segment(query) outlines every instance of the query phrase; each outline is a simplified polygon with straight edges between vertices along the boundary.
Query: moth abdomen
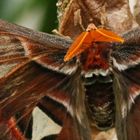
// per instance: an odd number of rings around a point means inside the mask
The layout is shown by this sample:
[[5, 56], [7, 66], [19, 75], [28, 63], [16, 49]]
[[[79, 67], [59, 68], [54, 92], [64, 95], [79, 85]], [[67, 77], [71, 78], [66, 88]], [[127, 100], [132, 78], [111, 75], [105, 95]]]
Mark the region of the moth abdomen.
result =
[[90, 121], [91, 119], [91, 124], [96, 126], [98, 129], [102, 130], [106, 130], [110, 128], [114, 125], [114, 121], [115, 117], [114, 118], [115, 109], [114, 100], [114, 96], [112, 86], [112, 81], [111, 83], [109, 79], [108, 83], [107, 80], [105, 83], [100, 81], [97, 81], [91, 85], [86, 86], [87, 104], [87, 110]]

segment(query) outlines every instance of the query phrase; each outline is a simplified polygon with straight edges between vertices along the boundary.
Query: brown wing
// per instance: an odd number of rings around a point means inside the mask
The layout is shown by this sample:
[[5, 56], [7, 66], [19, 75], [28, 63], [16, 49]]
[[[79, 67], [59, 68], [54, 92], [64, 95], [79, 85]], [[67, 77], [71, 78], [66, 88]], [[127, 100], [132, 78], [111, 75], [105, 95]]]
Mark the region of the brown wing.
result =
[[63, 81], [64, 76], [60, 75], [58, 75], [58, 80], [57, 78], [57, 74], [48, 70], [47, 70], [34, 62], [27, 63], [29, 64], [24, 65], [14, 72], [10, 74], [5, 78], [7, 79], [2, 79], [0, 82], [1, 83], [0, 90], [0, 108], [1, 112], [0, 117], [2, 120], [7, 120], [11, 118], [11, 116], [13, 116], [24, 109], [26, 109], [27, 110], [25, 115], [28, 115], [33, 109], [41, 99], [43, 97], [47, 95], [47, 92], [51, 92], [48, 90], [55, 88], [56, 91], [56, 89], [54, 85], [59, 85], [59, 83]]
[[[13, 116], [19, 112], [24, 109], [29, 110], [25, 113], [30, 113], [33, 109], [44, 96], [47, 96], [54, 100], [55, 100], [63, 105], [66, 109], [65, 117], [63, 121], [63, 125], [62, 134], [61, 132], [58, 139], [62, 140], [64, 135], [68, 140], [70, 138], [74, 140], [86, 140], [90, 139], [90, 134], [84, 103], [84, 94], [80, 80], [79, 73], [76, 72], [74, 75], [68, 76], [47, 70], [34, 62], [30, 62], [19, 69], [15, 72], [11, 74], [5, 79], [0, 82], [1, 85], [0, 90], [1, 94], [0, 95], [0, 112], [1, 110], [0, 118], [4, 121], [10, 119], [12, 115]], [[67, 131], [70, 130], [72, 131]]]
[[113, 67], [114, 79], [114, 89], [116, 101], [116, 126], [118, 138], [120, 140], [130, 140], [134, 139], [135, 140], [139, 140], [140, 136], [140, 28], [137, 28], [133, 30], [124, 35], [125, 39], [126, 37], [126, 42], [123, 44], [117, 45], [117, 48], [113, 51], [112, 56]]
[[[42, 99], [38, 106], [59, 124], [62, 125], [62, 129], [60, 133], [57, 138], [59, 140], [63, 140], [65, 139], [70, 140], [68, 139], [77, 140], [90, 140], [91, 138], [91, 136], [88, 122], [86, 114], [85, 105], [84, 89], [83, 88], [80, 75], [79, 76], [79, 71], [75, 71], [77, 72], [75, 73], [69, 77], [65, 83], [60, 87], [61, 94], [55, 93], [51, 94], [50, 94], [46, 97]], [[70, 96], [68, 99], [68, 101], [64, 100], [62, 102], [62, 95], [65, 95], [65, 94]]]
[[1, 63], [0, 68], [7, 73], [6, 71], [6, 67], [9, 67], [11, 71], [11, 69], [16, 66], [17, 66], [18, 61], [20, 63], [26, 60], [31, 61], [35, 61], [40, 64], [44, 67], [60, 72], [67, 73], [71, 73], [75, 68], [75, 62], [69, 62], [69, 65], [65, 65], [65, 67], [62, 66], [64, 66], [63, 59], [68, 47], [70, 46], [71, 42], [71, 40], [67, 40], [60, 37], [39, 32], [36, 32], [27, 28], [22, 27], [17, 25], [11, 24], [4, 21], [0, 20], [0, 65]]
[[[65, 109], [64, 113], [63, 128], [58, 138], [60, 140], [64, 139], [79, 140], [90, 140], [90, 135], [84, 104], [84, 92], [82, 87], [82, 83], [80, 79], [81, 72], [77, 72], [77, 65], [74, 60], [65, 64], [63, 62], [63, 58], [69, 45], [71, 42], [59, 37], [42, 33], [37, 33], [29, 29], [8, 23], [4, 21], [0, 21], [0, 51], [2, 55], [0, 57], [0, 66], [7, 70], [4, 74], [2, 73], [0, 81], [0, 119], [3, 123], [0, 123], [0, 129], [4, 125], [5, 129], [2, 129], [2, 135], [0, 135], [0, 139], [5, 139], [9, 133], [12, 133], [12, 137], [14, 138], [15, 132], [13, 133], [11, 128], [14, 128], [14, 124], [12, 127], [7, 126], [7, 123], [11, 118], [21, 112], [21, 114], [16, 123], [29, 118], [32, 111], [45, 96], [47, 96], [53, 100], [63, 105]], [[25, 121], [24, 129], [28, 125], [28, 121]], [[11, 136], [8, 136], [7, 140], [12, 140]], [[52, 104], [48, 103], [47, 107]], [[55, 110], [51, 110], [52, 112]]]

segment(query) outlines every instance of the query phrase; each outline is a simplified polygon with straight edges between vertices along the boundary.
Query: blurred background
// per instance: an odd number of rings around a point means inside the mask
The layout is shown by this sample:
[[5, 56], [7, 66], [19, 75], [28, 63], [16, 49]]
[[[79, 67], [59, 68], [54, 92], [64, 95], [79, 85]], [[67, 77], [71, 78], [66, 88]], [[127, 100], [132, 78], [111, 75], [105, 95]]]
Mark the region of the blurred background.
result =
[[[57, 14], [57, 9], [56, 4], [58, 0], [0, 0], [0, 19], [2, 19], [7, 20], [7, 21], [16, 23], [20, 25], [45, 32], [51, 33], [52, 30], [57, 28], [58, 27]], [[140, 0], [129, 0], [131, 11], [133, 13], [135, 12], [134, 9], [136, 2]], [[63, 1], [65, 0], [61, 0]]]
[[53, 30], [51, 29], [57, 28], [57, 15], [56, 4], [57, 0], [0, 0], [0, 19], [2, 19], [19, 24], [23, 26], [28, 27], [34, 29], [40, 30], [45, 32], [49, 32], [49, 33]]

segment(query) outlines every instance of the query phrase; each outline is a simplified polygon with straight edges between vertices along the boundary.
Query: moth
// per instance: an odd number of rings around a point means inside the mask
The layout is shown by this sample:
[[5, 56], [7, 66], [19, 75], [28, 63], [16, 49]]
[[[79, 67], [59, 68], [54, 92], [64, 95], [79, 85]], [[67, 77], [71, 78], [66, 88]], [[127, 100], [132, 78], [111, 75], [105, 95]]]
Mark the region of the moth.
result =
[[140, 99], [139, 95], [140, 89], [140, 76], [139, 72], [140, 68], [140, 28], [136, 28], [122, 35], [122, 38], [118, 36], [113, 32], [101, 29], [88, 30], [84, 32], [73, 42], [72, 40], [50, 34], [33, 31], [27, 28], [23, 27], [0, 20], [0, 140], [22, 140], [31, 139], [30, 132], [31, 132], [32, 116], [33, 109], [37, 106], [58, 123], [62, 126], [62, 131], [54, 138], [57, 140], [91, 140], [91, 128], [94, 126], [101, 130], [106, 130], [115, 127], [116, 129], [118, 140], [139, 140], [140, 134], [140, 121], [139, 117], [140, 113]]

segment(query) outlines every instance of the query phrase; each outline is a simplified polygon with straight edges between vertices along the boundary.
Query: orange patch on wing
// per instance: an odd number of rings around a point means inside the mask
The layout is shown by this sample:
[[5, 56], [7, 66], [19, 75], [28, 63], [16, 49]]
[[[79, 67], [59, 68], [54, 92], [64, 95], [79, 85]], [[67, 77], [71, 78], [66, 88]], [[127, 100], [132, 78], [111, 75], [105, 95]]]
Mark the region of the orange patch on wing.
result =
[[94, 42], [119, 42], [123, 43], [124, 41], [124, 39], [119, 36], [111, 31], [103, 29], [104, 28], [98, 28], [100, 29], [92, 30], [90, 32]]
[[[82, 32], [76, 39], [72, 44], [67, 52], [67, 53], [64, 58], [64, 61], [68, 61], [69, 60], [75, 56], [76, 56], [82, 52], [87, 48], [91, 46], [90, 45], [92, 42], [92, 38], [90, 34], [88, 33], [90, 32], [84, 31], [86, 32]], [[84, 43], [85, 45], [86, 46], [83, 45]]]
[[119, 42], [123, 43], [124, 41], [124, 39], [120, 37], [116, 34], [108, 30], [102, 29], [104, 28], [99, 28], [99, 29], [94, 26], [93, 28], [91, 27], [86, 31], [81, 33], [72, 44], [68, 50], [64, 58], [65, 63], [67, 61], [68, 61], [74, 57], [78, 55], [84, 51], [86, 49], [92, 45], [92, 43], [97, 42]]

